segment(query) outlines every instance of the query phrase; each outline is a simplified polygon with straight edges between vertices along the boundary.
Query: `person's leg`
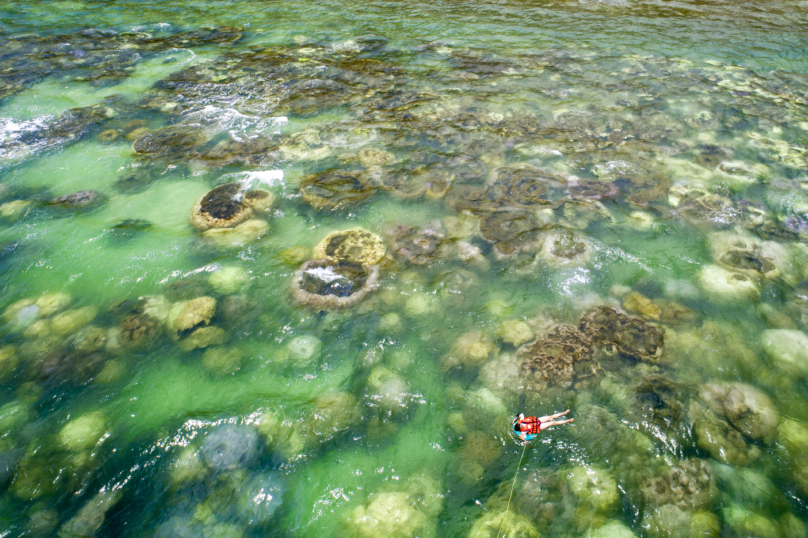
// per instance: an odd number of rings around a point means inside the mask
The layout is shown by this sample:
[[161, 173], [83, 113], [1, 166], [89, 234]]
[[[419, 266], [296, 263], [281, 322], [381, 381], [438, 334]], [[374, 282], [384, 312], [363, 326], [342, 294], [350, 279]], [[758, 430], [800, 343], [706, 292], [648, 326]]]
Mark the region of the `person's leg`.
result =
[[542, 431], [551, 427], [568, 423], [574, 422], [574, 418], [570, 419], [561, 421], [552, 421], [546, 422], [542, 421], [541, 423], [540, 430]]
[[551, 421], [555, 419], [565, 415], [571, 411], [568, 409], [566, 411], [552, 415], [540, 417], [539, 418], [538, 420], [543, 423], [547, 421]]

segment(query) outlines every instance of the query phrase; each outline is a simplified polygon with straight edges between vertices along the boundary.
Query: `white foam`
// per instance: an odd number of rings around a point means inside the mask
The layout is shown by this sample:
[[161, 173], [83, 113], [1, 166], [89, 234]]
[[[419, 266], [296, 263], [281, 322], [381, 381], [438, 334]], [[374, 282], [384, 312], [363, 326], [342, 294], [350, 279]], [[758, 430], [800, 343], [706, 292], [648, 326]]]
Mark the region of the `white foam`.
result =
[[43, 140], [33, 144], [26, 144], [20, 141], [25, 134], [43, 130], [53, 118], [50, 114], [29, 120], [16, 120], [12, 118], [0, 118], [0, 159], [10, 159], [23, 156], [33, 152], [47, 145], [52, 145], [55, 140]]
[[305, 271], [307, 274], [324, 282], [329, 283], [337, 280], [344, 279], [344, 277], [335, 272], [331, 267], [317, 267]]
[[204, 125], [219, 132], [228, 131], [234, 139], [239, 140], [243, 137], [266, 133], [279, 134], [281, 126], [289, 122], [286, 116], [268, 117], [258, 114], [254, 115], [245, 113], [235, 108], [239, 103], [223, 103], [207, 104], [198, 109], [186, 112], [183, 116], [183, 123], [192, 122]]
[[615, 174], [637, 174], [643, 172], [642, 168], [628, 162], [620, 160], [615, 161], [610, 161], [602, 165], [595, 165], [593, 172], [599, 177], [608, 177]]
[[269, 170], [249, 171], [227, 174], [220, 177], [220, 181], [229, 183], [234, 182], [240, 183], [242, 186], [241, 193], [258, 186], [265, 186], [269, 187], [284, 186], [284, 171], [279, 169], [273, 169]]

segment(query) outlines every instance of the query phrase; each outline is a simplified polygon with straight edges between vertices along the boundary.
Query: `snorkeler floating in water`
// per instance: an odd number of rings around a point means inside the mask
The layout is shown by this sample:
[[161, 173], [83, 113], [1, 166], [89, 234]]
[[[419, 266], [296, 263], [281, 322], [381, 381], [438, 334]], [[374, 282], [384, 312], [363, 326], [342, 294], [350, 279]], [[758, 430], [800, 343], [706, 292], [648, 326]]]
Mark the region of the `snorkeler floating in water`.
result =
[[[535, 439], [541, 431], [548, 429], [554, 426], [570, 423], [575, 419], [555, 420], [568, 414], [571, 410], [567, 409], [566, 411], [548, 416], [536, 417], [535, 416], [525, 417], [524, 413], [519, 413], [512, 422], [513, 431], [523, 443], [523, 450], [516, 469], [506, 509], [506, 514], [509, 510], [517, 477], [529, 442]], [[503, 516], [499, 531], [497, 533], [497, 538], [500, 538], [506, 520]]]
[[573, 422], [575, 419], [570, 419], [558, 421], [554, 420], [565, 415], [571, 411], [569, 410], [553, 415], [538, 417], [526, 417], [521, 412], [512, 422], [513, 429], [522, 441], [530, 441], [536, 438], [540, 431], [545, 430], [551, 427]]

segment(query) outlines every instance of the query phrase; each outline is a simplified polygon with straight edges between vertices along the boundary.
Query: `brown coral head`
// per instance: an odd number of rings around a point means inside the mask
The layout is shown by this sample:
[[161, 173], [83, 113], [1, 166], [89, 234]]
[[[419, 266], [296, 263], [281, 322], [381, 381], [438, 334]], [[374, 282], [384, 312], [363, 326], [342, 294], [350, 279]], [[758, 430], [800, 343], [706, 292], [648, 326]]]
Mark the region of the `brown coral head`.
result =
[[533, 236], [541, 228], [531, 214], [523, 213], [503, 212], [492, 213], [483, 218], [480, 224], [481, 234], [485, 240], [492, 243], [507, 242], [518, 242]]
[[638, 318], [631, 317], [617, 309], [605, 306], [591, 308], [581, 319], [579, 328], [598, 346], [615, 346], [620, 353], [628, 357], [645, 362], [656, 363], [662, 355], [664, 340], [662, 331]]
[[593, 347], [587, 336], [573, 326], [556, 326], [544, 338], [521, 346], [517, 352], [517, 356], [523, 375], [540, 387], [555, 385], [565, 387], [571, 386], [576, 375], [576, 364], [593, 360]]
[[301, 182], [300, 194], [304, 202], [317, 210], [336, 210], [362, 201], [375, 193], [375, 189], [363, 173], [354, 171], [329, 170], [315, 175], [306, 176]]
[[424, 265], [437, 260], [446, 252], [447, 238], [438, 229], [427, 227], [419, 227], [403, 225], [396, 225], [390, 234], [394, 236], [393, 250], [413, 264]]
[[428, 174], [425, 167], [421, 166], [414, 170], [410, 170], [405, 168], [399, 168], [391, 170], [379, 170], [372, 173], [371, 176], [375, 183], [381, 188], [389, 192], [398, 199], [411, 199], [422, 195], [425, 191], [427, 187]]
[[160, 335], [162, 331], [161, 321], [147, 314], [135, 314], [126, 317], [119, 326], [120, 332], [119, 340], [122, 346], [132, 348], [146, 347], [154, 343]]
[[377, 266], [344, 261], [334, 261], [326, 259], [308, 261], [297, 270], [293, 278], [292, 289], [293, 298], [300, 305], [324, 310], [345, 308], [356, 305], [378, 286], [379, 270]]
[[590, 180], [581, 180], [570, 184], [568, 190], [574, 198], [593, 200], [598, 200], [616, 197], [619, 193], [619, 189], [612, 183]]
[[338, 231], [329, 233], [314, 249], [314, 257], [365, 264], [378, 264], [386, 254], [386, 249], [380, 237], [362, 228], [354, 228], [348, 230]]

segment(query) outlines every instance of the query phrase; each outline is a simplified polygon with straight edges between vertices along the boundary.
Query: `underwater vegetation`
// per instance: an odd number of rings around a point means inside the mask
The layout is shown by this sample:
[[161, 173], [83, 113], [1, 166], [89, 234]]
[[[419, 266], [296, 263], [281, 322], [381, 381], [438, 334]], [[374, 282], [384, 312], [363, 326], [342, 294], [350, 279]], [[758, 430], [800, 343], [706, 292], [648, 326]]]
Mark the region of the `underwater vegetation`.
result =
[[[763, 52], [748, 54], [749, 41], [715, 37], [734, 56], [669, 44], [594, 46], [599, 38], [565, 34], [485, 40], [422, 28], [410, 33], [392, 24], [325, 28], [327, 17], [289, 29], [294, 11], [335, 7], [267, 5], [278, 26], [243, 25], [213, 6], [206, 24], [110, 24], [111, 6], [102, 6], [81, 29], [58, 19], [37, 28], [0, 10], [0, 507], [0, 536], [245, 538], [262, 536], [429, 537], [807, 537], [808, 479], [808, 63]], [[510, 418], [518, 412], [541, 415], [569, 408], [575, 423], [544, 433], [523, 452], [510, 433]], [[543, 9], [551, 32], [561, 14], [593, 19], [640, 10], [637, 3], [561, 4]], [[749, 31], [792, 50], [794, 45], [743, 7], [732, 13], [762, 26]], [[696, 26], [704, 21], [645, 8], [645, 13]], [[791, 7], [796, 35], [806, 28], [804, 7]], [[491, 18], [487, 36], [509, 36], [502, 22]], [[720, 19], [710, 8], [685, 4], [712, 23]], [[456, 22], [471, 7], [446, 7], [445, 16]], [[538, 15], [516, 1], [508, 9], [532, 19]], [[373, 5], [401, 25], [409, 16]]]

